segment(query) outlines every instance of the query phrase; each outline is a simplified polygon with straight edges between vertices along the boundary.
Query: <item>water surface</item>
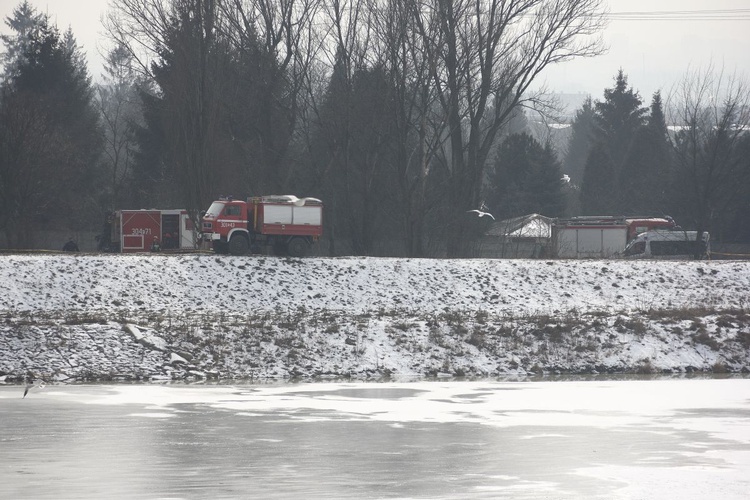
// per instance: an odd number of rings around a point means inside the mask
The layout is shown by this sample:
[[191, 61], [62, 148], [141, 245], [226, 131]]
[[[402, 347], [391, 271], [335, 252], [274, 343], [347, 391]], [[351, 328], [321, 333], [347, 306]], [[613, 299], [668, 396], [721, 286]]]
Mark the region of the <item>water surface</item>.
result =
[[740, 499], [750, 490], [750, 380], [746, 379], [712, 380], [501, 382], [328, 383], [245, 386], [167, 386], [149, 385], [49, 386], [22, 399], [22, 387], [0, 386], [0, 498], [296, 498], [317, 499], [382, 498], [445, 499], [713, 498]]

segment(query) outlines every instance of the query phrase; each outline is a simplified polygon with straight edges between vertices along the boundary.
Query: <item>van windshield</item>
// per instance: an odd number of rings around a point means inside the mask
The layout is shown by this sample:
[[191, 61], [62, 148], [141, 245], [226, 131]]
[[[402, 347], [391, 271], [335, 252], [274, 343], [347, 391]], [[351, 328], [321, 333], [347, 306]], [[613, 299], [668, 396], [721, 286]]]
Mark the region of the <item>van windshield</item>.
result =
[[646, 241], [641, 241], [633, 240], [627, 245], [625, 249], [624, 254], [626, 256], [638, 255], [644, 253], [646, 249]]

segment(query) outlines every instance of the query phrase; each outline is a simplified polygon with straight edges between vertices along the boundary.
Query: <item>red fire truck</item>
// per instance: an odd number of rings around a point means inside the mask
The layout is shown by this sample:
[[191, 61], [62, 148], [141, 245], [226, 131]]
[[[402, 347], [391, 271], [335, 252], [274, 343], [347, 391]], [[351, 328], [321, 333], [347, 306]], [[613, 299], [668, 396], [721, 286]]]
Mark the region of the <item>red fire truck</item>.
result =
[[105, 251], [111, 251], [127, 253], [138, 252], [147, 252], [153, 250], [178, 250], [195, 249], [197, 238], [191, 218], [186, 210], [178, 209], [162, 210], [152, 209], [150, 210], [118, 210], [108, 215], [107, 224], [104, 234], [100, 236], [99, 249]]
[[254, 253], [261, 253], [264, 248], [271, 249], [277, 255], [289, 255], [295, 257], [301, 257], [308, 254], [312, 245], [322, 234], [322, 215], [323, 203], [315, 198], [298, 198], [292, 195], [275, 195], [249, 198], [245, 201], [228, 198], [215, 201], [202, 216], [202, 239], [210, 242], [215, 252], [223, 254], [242, 255], [250, 250]]

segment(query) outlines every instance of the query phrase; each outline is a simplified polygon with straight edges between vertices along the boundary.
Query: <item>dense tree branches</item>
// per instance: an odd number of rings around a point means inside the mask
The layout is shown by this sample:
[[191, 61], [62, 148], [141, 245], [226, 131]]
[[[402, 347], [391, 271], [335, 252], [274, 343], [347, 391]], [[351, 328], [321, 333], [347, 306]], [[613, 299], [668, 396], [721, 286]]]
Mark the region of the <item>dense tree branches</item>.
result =
[[0, 89], [0, 201], [2, 205], [2, 225], [11, 244], [25, 246], [32, 243], [29, 236], [32, 228], [51, 227], [62, 222], [67, 227], [78, 229], [91, 222], [95, 201], [94, 189], [99, 179], [96, 167], [101, 150], [98, 116], [93, 100], [93, 91], [84, 60], [71, 32], [60, 34], [47, 17], [38, 15], [25, 3], [15, 10], [11, 26], [18, 29], [10, 45], [16, 49], [6, 60], [5, 76]]
[[532, 83], [542, 70], [550, 64], [579, 56], [594, 56], [603, 49], [595, 35], [602, 26], [600, 2], [584, 0], [488, 0], [439, 0], [413, 3], [412, 11], [425, 55], [430, 63], [432, 82], [447, 122], [447, 139], [444, 164], [448, 170], [450, 204], [456, 210], [448, 214], [448, 255], [466, 254], [472, 237], [458, 214], [478, 205], [488, 157], [495, 143], [496, 135], [517, 106], [533, 103], [538, 97], [529, 92]]
[[750, 90], [745, 82], [734, 75], [725, 75], [723, 71], [715, 72], [712, 67], [704, 71], [689, 71], [670, 97], [668, 120], [676, 126], [676, 133], [670, 137], [675, 159], [675, 208], [700, 231], [712, 229], [715, 221], [729, 212], [750, 195], [750, 161], [747, 155], [750, 125]]
[[[689, 71], [670, 93], [667, 104], [663, 105], [660, 91], [654, 94], [649, 109], [641, 107], [640, 95], [627, 86], [627, 79], [621, 69], [615, 80], [615, 87], [605, 90], [603, 101], [594, 103], [594, 127], [589, 127], [592, 145], [586, 162], [581, 191], [582, 212], [587, 215], [671, 215], [684, 227], [696, 229], [700, 233], [707, 230], [724, 240], [743, 239], [749, 235], [746, 222], [750, 212], [750, 161], [747, 154], [750, 147], [750, 91], [746, 82], [734, 75], [729, 76], [710, 67], [703, 71]], [[587, 127], [575, 128], [571, 143], [580, 141], [580, 132]], [[585, 107], [577, 116], [577, 122], [584, 117]], [[581, 120], [577, 125], [585, 125], [588, 121]]]
[[[424, 256], [426, 242], [437, 239], [446, 244], [450, 255], [468, 255], [475, 234], [465, 223], [465, 214], [485, 197], [488, 158], [496, 151], [500, 131], [520, 107], [540, 104], [539, 94], [532, 91], [535, 80], [546, 66], [572, 58], [597, 55], [603, 49], [597, 35], [603, 24], [600, 0], [114, 0], [106, 25], [120, 61], [127, 61], [130, 72], [124, 79], [111, 78], [99, 93], [107, 146], [104, 164], [113, 203], [118, 204], [129, 177], [135, 192], [154, 199], [150, 205], [173, 203], [198, 211], [219, 194], [265, 194], [303, 188], [317, 190], [330, 206], [329, 229], [349, 239], [356, 253], [374, 253], [382, 236], [403, 242], [403, 252]], [[123, 100], [130, 100], [137, 88], [143, 111], [124, 118]]]

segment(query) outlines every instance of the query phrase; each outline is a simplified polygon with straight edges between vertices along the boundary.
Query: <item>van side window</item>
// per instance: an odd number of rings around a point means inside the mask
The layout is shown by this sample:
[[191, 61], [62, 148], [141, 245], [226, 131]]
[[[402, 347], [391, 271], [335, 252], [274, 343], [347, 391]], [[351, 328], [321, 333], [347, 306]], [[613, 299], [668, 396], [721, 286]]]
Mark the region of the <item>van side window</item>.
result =
[[651, 241], [651, 252], [653, 256], [662, 255], [680, 255], [682, 256], [691, 255], [695, 252], [696, 248], [700, 249], [700, 253], [705, 252], [704, 244], [700, 242], [690, 241], [681, 241]]
[[655, 256], [666, 255], [677, 255], [677, 250], [674, 245], [677, 242], [663, 241], [651, 241], [651, 254]]

